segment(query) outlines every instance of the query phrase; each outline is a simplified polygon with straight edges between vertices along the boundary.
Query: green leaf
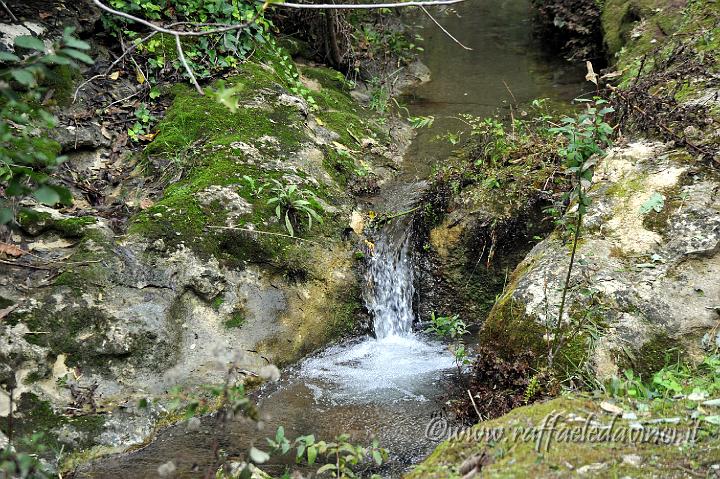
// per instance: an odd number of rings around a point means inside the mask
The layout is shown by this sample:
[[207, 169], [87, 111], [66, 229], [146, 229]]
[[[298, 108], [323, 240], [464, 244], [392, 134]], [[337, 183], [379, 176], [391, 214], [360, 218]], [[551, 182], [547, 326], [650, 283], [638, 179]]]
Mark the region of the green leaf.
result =
[[[309, 446], [307, 449], [308, 465], [313, 465], [314, 464], [317, 457], [317, 448], [314, 446]], [[322, 469], [317, 471], [319, 475], [323, 468], [321, 468]]]
[[80, 51], [68, 48], [64, 48], [59, 50], [59, 52], [87, 64], [93, 64], [94, 62], [91, 57], [84, 53]]
[[270, 458], [269, 454], [254, 447], [251, 447], [249, 454], [250, 458], [253, 462], [257, 464], [261, 464], [268, 461]]
[[13, 217], [13, 213], [11, 209], [6, 207], [2, 208], [0, 208], [0, 225], [3, 225], [8, 223], [12, 221]]
[[12, 53], [0, 51], [0, 62], [6, 62], [10, 61], [11, 62], [15, 62], [20, 61], [20, 58], [13, 54]]
[[56, 55], [47, 55], [40, 58], [40, 61], [47, 64], [64, 65], [69, 65], [73, 63], [71, 60], [65, 57]]
[[285, 218], [285, 225], [290, 235], [290, 236], [294, 236], [294, 230], [290, 220], [289, 221], [289, 216], [287, 212], [286, 211]]
[[35, 78], [33, 74], [29, 71], [25, 69], [13, 69], [10, 73], [14, 79], [20, 83], [25, 86], [32, 86], [35, 82]]
[[40, 202], [47, 205], [52, 206], [56, 204], [61, 200], [60, 196], [55, 189], [51, 188], [50, 186], [44, 185], [34, 192], [35, 198]]
[[336, 469], [336, 465], [332, 463], [328, 463], [318, 469], [316, 474], [319, 476], [325, 472], [332, 471]]
[[27, 35], [22, 36], [15, 37], [14, 43], [15, 47], [17, 47], [39, 51], [44, 53], [45, 47], [43, 42], [39, 39], [35, 37]]
[[711, 415], [709, 416], [705, 416], [704, 419], [708, 423], [716, 425], [720, 425], [720, 415]]
[[88, 50], [92, 47], [89, 44], [72, 36], [64, 36], [63, 40], [66, 46], [72, 48], [82, 50]]
[[665, 196], [659, 193], [655, 192], [640, 208], [640, 214], [648, 214], [650, 211], [661, 212], [664, 207], [665, 201]]

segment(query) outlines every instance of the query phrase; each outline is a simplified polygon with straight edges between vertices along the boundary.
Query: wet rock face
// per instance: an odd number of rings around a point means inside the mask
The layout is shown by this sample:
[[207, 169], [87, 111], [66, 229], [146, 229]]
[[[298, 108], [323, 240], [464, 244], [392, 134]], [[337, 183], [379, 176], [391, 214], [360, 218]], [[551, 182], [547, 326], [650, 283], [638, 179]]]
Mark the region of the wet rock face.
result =
[[[660, 143], [639, 142], [611, 150], [599, 165], [590, 194], [592, 200], [579, 244], [563, 322], [586, 321], [591, 318], [599, 325], [600, 339], [587, 354], [600, 378], [606, 378], [629, 366], [642, 373], [650, 373], [662, 367], [667, 355], [671, 358], [700, 351], [704, 335], [710, 332], [720, 318], [717, 308], [720, 303], [720, 180], [718, 173], [689, 162], [687, 154]], [[507, 354], [527, 348], [543, 350], [542, 341], [535, 335], [558, 316], [562, 288], [569, 260], [570, 243], [564, 243], [557, 232], [536, 246], [516, 270], [509, 291], [494, 308], [480, 335]]]
[[417, 317], [426, 321], [432, 312], [442, 315], [458, 314], [469, 324], [482, 324], [508, 280], [510, 274], [535, 244], [534, 237], [547, 232], [552, 226], [544, 218], [543, 208], [549, 205], [544, 193], [537, 193], [532, 187], [531, 172], [525, 172], [525, 176], [517, 176], [523, 190], [533, 192], [522, 196], [511, 193], [501, 196], [484, 184], [470, 184], [458, 194], [444, 191], [441, 183], [435, 183], [424, 201], [435, 206], [423, 209], [418, 219], [421, 231], [417, 231], [418, 277], [416, 292]]

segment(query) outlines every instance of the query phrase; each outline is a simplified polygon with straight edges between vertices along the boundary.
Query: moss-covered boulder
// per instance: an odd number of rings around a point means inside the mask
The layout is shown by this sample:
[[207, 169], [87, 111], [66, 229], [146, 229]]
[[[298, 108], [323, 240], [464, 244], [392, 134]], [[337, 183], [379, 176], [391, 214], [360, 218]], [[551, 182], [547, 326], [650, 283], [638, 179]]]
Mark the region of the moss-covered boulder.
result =
[[472, 477], [505, 478], [530, 477], [634, 477], [638, 478], [703, 476], [712, 472], [720, 461], [716, 427], [709, 421], [690, 419], [685, 406], [679, 403], [668, 405], [663, 409], [641, 412], [626, 404], [580, 397], [564, 397], [519, 408], [499, 418], [482, 422], [466, 430], [434, 426], [434, 431], [442, 430], [455, 437], [441, 444], [432, 455], [408, 474], [405, 478], [463, 478]]

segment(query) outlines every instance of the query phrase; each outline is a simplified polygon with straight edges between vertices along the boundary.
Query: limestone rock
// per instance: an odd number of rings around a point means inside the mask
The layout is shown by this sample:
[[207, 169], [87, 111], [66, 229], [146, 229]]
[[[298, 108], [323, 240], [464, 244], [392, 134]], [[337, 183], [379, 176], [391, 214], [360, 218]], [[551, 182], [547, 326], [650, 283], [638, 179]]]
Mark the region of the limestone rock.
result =
[[[618, 367], [630, 366], [645, 373], [659, 369], [669, 348], [677, 348], [679, 354], [699, 352], [701, 338], [717, 324], [719, 317], [714, 309], [720, 302], [720, 182], [714, 173], [686, 161], [686, 155], [663, 144], [640, 142], [613, 149], [599, 164], [590, 193], [591, 202], [578, 249], [563, 321], [586, 321], [588, 317], [600, 325], [600, 337], [591, 355], [591, 360], [601, 379], [618, 373]], [[570, 244], [564, 244], [557, 231], [534, 248], [516, 270], [506, 295], [497, 303], [480, 334], [507, 354], [530, 347], [542, 355], [543, 346], [538, 334], [558, 316], [562, 288], [569, 261]], [[657, 209], [647, 208], [654, 201]]]

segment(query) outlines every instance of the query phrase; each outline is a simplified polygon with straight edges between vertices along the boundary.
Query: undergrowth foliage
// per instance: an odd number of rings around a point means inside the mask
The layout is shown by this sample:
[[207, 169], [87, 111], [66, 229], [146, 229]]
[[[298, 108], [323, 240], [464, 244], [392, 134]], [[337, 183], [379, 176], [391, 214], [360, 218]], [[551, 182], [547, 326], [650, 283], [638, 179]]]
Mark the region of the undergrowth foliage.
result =
[[19, 200], [32, 194], [38, 202], [51, 206], [60, 203], [66, 205], [72, 204], [71, 194], [66, 188], [53, 181], [51, 173], [65, 158], [59, 155], [59, 145], [48, 137], [50, 131], [56, 126], [57, 120], [42, 104], [42, 98], [47, 89], [43, 85], [43, 81], [53, 74], [53, 68], [64, 67], [76, 68], [79, 63], [92, 64], [93, 60], [85, 53], [91, 46], [75, 37], [73, 29], [67, 28], [59, 42], [48, 49], [40, 39], [30, 36], [19, 36], [14, 40], [15, 53], [0, 52], [0, 188], [4, 193], [0, 198], [0, 226], [13, 221]]
[[[188, 63], [199, 78], [208, 78], [226, 69], [238, 66], [255, 48], [258, 42], [264, 43], [271, 24], [264, 16], [262, 3], [245, 0], [110, 0], [109, 5], [117, 10], [159, 23], [172, 24], [189, 24], [210, 30], [214, 27], [202, 27], [207, 23], [224, 24], [235, 24], [255, 19], [246, 29], [221, 33], [183, 40], [183, 45]], [[147, 31], [137, 25], [123, 18], [111, 15], [103, 15], [103, 21], [107, 29], [118, 36], [125, 36], [138, 45], [138, 51], [147, 55], [147, 72], [141, 74], [146, 75], [151, 82], [172, 74], [176, 74], [184, 70], [178, 58], [173, 38], [169, 35], [159, 34], [145, 42], [141, 42]]]

